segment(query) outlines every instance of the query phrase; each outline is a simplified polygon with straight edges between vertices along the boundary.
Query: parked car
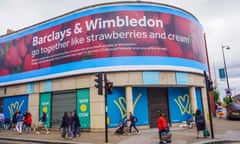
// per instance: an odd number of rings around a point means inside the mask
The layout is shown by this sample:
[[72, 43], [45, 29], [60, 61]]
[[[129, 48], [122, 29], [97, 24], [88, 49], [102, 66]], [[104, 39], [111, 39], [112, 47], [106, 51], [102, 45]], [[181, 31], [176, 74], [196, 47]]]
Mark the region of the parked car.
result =
[[227, 119], [240, 119], [240, 103], [229, 103], [227, 107]]

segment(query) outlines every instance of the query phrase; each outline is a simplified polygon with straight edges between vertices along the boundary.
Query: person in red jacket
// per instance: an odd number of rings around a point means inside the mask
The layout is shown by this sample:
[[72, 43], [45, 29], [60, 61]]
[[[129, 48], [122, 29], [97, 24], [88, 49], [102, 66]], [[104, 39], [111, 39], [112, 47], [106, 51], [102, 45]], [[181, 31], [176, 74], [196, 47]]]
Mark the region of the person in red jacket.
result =
[[164, 113], [160, 113], [158, 119], [157, 123], [159, 135], [160, 140], [160, 144], [164, 143], [163, 142], [162, 139], [163, 141], [162, 134], [162, 133], [166, 131], [167, 123], [167, 121], [164, 116]]
[[31, 129], [32, 117], [31, 113], [27, 111], [26, 110], [24, 122], [26, 126], [26, 133], [30, 133]]

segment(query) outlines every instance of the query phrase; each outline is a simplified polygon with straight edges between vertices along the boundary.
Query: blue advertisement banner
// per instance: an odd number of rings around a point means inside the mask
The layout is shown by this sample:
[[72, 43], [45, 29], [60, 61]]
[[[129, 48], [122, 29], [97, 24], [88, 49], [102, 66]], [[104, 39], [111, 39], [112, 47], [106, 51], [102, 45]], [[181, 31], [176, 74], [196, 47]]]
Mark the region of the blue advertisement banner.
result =
[[174, 123], [185, 121], [187, 120], [189, 116], [191, 116], [192, 113], [191, 104], [189, 93], [189, 88], [185, 88], [181, 87], [182, 88], [168, 88], [169, 102], [170, 108], [169, 106], [171, 118], [171, 122]]
[[8, 97], [3, 99], [3, 113], [5, 114], [5, 118], [9, 118], [11, 121], [13, 116], [16, 111], [17, 110], [18, 110], [22, 113], [26, 112], [26, 111], [28, 108], [28, 96], [15, 96], [13, 97]]

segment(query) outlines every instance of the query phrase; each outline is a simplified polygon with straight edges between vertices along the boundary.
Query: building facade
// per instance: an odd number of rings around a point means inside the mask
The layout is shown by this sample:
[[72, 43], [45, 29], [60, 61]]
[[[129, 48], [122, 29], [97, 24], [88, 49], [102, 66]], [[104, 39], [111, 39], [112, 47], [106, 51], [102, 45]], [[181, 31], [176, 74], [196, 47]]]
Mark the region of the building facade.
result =
[[[203, 71], [208, 71], [206, 50], [204, 42], [204, 37], [201, 24], [191, 13], [176, 7], [158, 3], [142, 2], [117, 2], [95, 5], [80, 9], [1, 37], [0, 42], [1, 55], [0, 60], [0, 94], [1, 110], [8, 118], [12, 119], [13, 113], [18, 109], [23, 112], [28, 109], [33, 115], [33, 124], [36, 124], [43, 111], [47, 113], [47, 126], [53, 128], [59, 128], [63, 112], [76, 110], [81, 120], [82, 127], [90, 130], [105, 128], [105, 111], [107, 108], [107, 114], [108, 127], [116, 127], [120, 119], [126, 118], [129, 112], [133, 112], [138, 118], [138, 125], [150, 127], [156, 127], [157, 118], [160, 111], [166, 113], [169, 122], [174, 123], [185, 121], [198, 107], [207, 115], [207, 99]], [[113, 93], [107, 96], [107, 106], [105, 110], [105, 97], [98, 94], [94, 81], [96, 72], [105, 72], [108, 80], [114, 83]]]

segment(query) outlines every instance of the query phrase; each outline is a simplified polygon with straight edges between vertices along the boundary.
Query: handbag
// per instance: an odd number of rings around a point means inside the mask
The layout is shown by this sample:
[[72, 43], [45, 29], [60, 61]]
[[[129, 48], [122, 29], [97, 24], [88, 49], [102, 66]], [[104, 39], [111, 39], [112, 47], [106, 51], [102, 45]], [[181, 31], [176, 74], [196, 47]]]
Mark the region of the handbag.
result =
[[203, 132], [203, 136], [206, 137], [210, 136], [209, 132], [206, 128]]

